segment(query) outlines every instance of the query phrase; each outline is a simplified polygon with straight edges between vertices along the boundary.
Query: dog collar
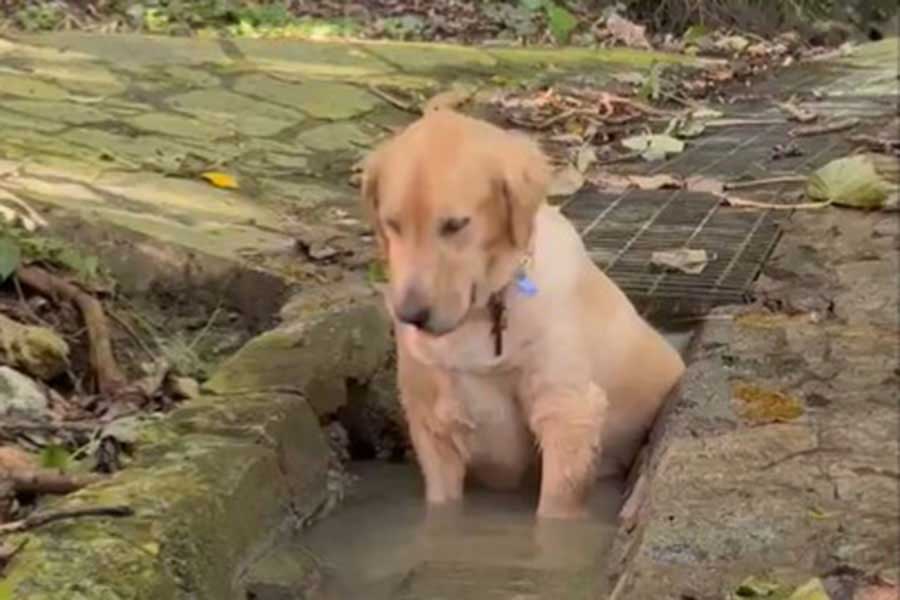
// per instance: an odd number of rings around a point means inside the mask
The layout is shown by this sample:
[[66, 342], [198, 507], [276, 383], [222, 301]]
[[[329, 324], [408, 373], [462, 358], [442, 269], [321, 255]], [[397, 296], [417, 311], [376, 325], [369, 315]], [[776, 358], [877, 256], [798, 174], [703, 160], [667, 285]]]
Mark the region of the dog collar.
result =
[[[501, 356], [503, 352], [503, 333], [507, 326], [506, 311], [506, 302], [505, 297], [510, 284], [507, 284], [489, 297], [488, 306], [492, 322], [491, 331], [494, 343], [494, 352], [497, 357]], [[530, 248], [517, 267], [512, 281], [517, 291], [527, 298], [534, 297], [538, 292], [538, 287], [528, 274], [533, 261], [533, 252]]]

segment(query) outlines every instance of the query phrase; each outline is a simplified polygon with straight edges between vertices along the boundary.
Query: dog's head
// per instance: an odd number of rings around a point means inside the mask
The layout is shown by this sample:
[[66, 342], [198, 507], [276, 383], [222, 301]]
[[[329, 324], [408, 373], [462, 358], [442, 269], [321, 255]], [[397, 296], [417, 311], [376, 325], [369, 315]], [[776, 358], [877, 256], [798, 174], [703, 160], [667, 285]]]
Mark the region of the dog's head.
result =
[[508, 282], [531, 239], [535, 215], [545, 196], [549, 175], [548, 163], [538, 147], [526, 137], [504, 131], [489, 124], [448, 111], [431, 112], [368, 156], [363, 175], [362, 198], [371, 218], [381, 252], [387, 258], [390, 276], [389, 301], [397, 318], [429, 334], [440, 335], [455, 330], [472, 308], [485, 305], [490, 295]]

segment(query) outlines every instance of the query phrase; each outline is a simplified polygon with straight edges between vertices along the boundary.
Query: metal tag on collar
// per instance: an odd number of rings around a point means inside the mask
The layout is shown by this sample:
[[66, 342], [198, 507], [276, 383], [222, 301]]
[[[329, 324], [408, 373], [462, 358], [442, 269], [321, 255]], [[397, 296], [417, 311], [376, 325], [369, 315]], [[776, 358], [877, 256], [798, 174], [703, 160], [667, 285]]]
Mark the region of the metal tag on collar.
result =
[[530, 257], [527, 257], [522, 263], [516, 273], [515, 278], [515, 286], [520, 293], [527, 297], [533, 297], [538, 293], [538, 289], [535, 283], [528, 275], [528, 268], [531, 262]]
[[528, 276], [524, 271], [520, 271], [517, 275], [515, 280], [515, 284], [518, 291], [527, 297], [532, 297], [536, 295], [538, 291], [536, 284]]

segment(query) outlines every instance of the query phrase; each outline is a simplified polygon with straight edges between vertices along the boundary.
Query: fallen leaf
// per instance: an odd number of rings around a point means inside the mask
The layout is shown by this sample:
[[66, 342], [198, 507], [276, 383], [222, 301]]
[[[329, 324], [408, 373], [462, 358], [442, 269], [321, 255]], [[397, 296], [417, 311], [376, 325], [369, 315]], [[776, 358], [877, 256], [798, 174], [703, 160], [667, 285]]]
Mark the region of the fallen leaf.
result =
[[707, 26], [703, 24], [695, 24], [688, 27], [682, 37], [683, 41], [687, 44], [697, 44], [701, 39], [710, 34], [712, 30]]
[[576, 158], [576, 162], [575, 165], [579, 172], [584, 173], [597, 161], [596, 151], [594, 147], [589, 145], [586, 145], [579, 148]]
[[799, 400], [780, 391], [763, 388], [749, 383], [740, 382], [735, 384], [732, 391], [733, 398], [739, 402], [739, 411], [742, 417], [752, 424], [758, 425], [791, 421], [803, 415], [804, 409]]
[[827, 513], [817, 507], [812, 507], [814, 508], [809, 509], [808, 513], [810, 517], [816, 520], [826, 520], [833, 517], [835, 513]]
[[679, 138], [694, 138], [698, 137], [704, 133], [706, 126], [702, 121], [691, 119], [683, 122], [676, 128], [675, 133]]
[[553, 197], [572, 195], [583, 187], [584, 183], [584, 177], [580, 171], [573, 165], [566, 165], [566, 166], [556, 170], [553, 174], [548, 190], [548, 196]]
[[673, 176], [665, 174], [657, 174], [659, 175], [644, 176], [636, 175], [626, 176], [631, 186], [643, 190], [656, 190], [668, 188], [673, 189], [681, 188], [683, 184], [681, 180]]
[[238, 189], [239, 185], [235, 177], [226, 173], [214, 171], [201, 173], [201, 177], [216, 187], [224, 189]]
[[775, 582], [752, 576], [744, 580], [735, 590], [730, 596], [731, 599], [760, 598], [768, 598], [780, 590], [782, 586]]
[[623, 139], [621, 142], [624, 147], [637, 152], [641, 153], [642, 157], [649, 161], [665, 159], [669, 155], [682, 153], [684, 146], [684, 142], [666, 134], [639, 135]]
[[637, 48], [650, 49], [651, 45], [647, 39], [646, 34], [646, 28], [614, 13], [606, 19], [606, 29], [615, 40], [631, 48]]
[[807, 184], [806, 193], [812, 199], [844, 206], [867, 209], [877, 209], [883, 207], [890, 193], [896, 189], [896, 175], [899, 168], [895, 158], [885, 155], [861, 154], [834, 160], [814, 172], [810, 177]]
[[714, 260], [715, 256], [710, 257], [706, 251], [694, 249], [682, 248], [678, 249], [663, 251], [654, 251], [651, 256], [651, 265], [669, 270], [679, 271], [688, 274], [700, 274], [706, 267], [710, 260]]
[[749, 40], [743, 36], [735, 35], [722, 37], [714, 43], [717, 49], [734, 53], [739, 53], [746, 49], [750, 44]]
[[568, 41], [573, 31], [578, 26], [578, 21], [574, 15], [565, 8], [557, 4], [551, 0], [547, 0], [544, 4], [545, 11], [547, 16], [549, 30], [557, 43], [564, 43]]
[[820, 579], [814, 578], [795, 589], [787, 598], [787, 600], [831, 600]]
[[22, 258], [21, 249], [18, 243], [14, 240], [8, 237], [2, 237], [0, 240], [0, 283], [6, 281], [16, 270], [20, 266]]
[[701, 192], [705, 192], [717, 195], [722, 195], [724, 191], [724, 183], [719, 180], [702, 176], [691, 176], [685, 182], [685, 188], [690, 191]]
[[620, 175], [606, 172], [593, 175], [591, 181], [596, 185], [608, 189], [639, 189], [643, 190], [676, 189], [683, 187], [683, 183], [679, 178], [669, 175], [663, 174], [647, 176], [635, 175]]
[[788, 101], [783, 103], [776, 103], [777, 106], [788, 115], [790, 119], [802, 123], [809, 123], [818, 119], [819, 118], [819, 114], [813, 111], [798, 106], [792, 102]]

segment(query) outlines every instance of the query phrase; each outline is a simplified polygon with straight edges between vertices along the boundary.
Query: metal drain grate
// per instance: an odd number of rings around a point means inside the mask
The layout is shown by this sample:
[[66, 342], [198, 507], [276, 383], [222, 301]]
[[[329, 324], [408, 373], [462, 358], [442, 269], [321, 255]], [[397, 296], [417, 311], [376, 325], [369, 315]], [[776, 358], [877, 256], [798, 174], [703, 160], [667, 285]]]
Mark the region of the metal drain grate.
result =
[[[701, 314], [718, 305], [747, 302], [750, 288], [778, 239], [781, 230], [769, 211], [749, 211], [722, 206], [718, 199], [709, 194], [683, 191], [650, 191], [630, 190], [623, 193], [606, 193], [593, 188], [584, 188], [563, 205], [562, 210], [580, 232], [593, 259], [623, 290], [644, 314], [671, 316]], [[659, 270], [651, 265], [651, 252], [679, 248], [704, 249], [713, 258], [701, 274], [693, 275]]]

